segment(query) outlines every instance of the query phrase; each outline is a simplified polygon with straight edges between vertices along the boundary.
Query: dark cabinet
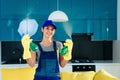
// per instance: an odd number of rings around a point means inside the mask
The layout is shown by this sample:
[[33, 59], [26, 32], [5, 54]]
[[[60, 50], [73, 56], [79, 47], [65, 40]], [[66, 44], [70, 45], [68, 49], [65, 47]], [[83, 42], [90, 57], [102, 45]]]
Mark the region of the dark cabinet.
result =
[[86, 71], [95, 71], [95, 65], [72, 65], [72, 70], [73, 72]]

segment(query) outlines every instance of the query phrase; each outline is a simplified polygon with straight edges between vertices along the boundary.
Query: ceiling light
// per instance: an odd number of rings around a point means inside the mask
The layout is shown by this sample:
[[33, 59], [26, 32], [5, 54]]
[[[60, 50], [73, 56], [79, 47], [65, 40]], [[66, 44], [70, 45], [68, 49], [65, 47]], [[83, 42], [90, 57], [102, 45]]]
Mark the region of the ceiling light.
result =
[[68, 17], [64, 12], [59, 10], [59, 1], [57, 0], [57, 10], [52, 12], [49, 16], [48, 19], [49, 20], [51, 20], [55, 22], [64, 22], [68, 21]]
[[68, 17], [67, 16], [63, 11], [58, 10], [53, 12], [49, 15], [48, 20], [53, 20], [55, 22], [64, 22], [68, 21]]

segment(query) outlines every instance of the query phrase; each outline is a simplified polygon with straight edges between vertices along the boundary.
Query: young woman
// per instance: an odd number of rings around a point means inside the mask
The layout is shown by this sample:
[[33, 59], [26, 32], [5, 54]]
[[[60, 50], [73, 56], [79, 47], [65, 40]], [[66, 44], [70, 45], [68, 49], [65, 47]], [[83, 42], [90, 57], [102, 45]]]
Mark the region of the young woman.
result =
[[[26, 59], [27, 63], [31, 66], [34, 66], [36, 62], [36, 59], [38, 56], [38, 65], [36, 69], [36, 74], [35, 72], [34, 80], [60, 80], [59, 72], [60, 72], [59, 68], [59, 64], [62, 68], [63, 67], [67, 64], [68, 60], [66, 59], [65, 61], [65, 58], [60, 54], [59, 53], [59, 49], [60, 51], [63, 47], [62, 43], [58, 41], [54, 41], [53, 37], [55, 33], [56, 29], [56, 25], [50, 20], [49, 20], [45, 21], [45, 22], [42, 27], [41, 30], [43, 34], [43, 38], [41, 42], [40, 42], [38, 46], [40, 48], [37, 51], [37, 52], [30, 51], [30, 58], [28, 58]], [[31, 41], [31, 40], [27, 41], [25, 42], [27, 43]], [[36, 53], [38, 55], [36, 58]], [[24, 42], [25, 43], [23, 39], [22, 42]]]

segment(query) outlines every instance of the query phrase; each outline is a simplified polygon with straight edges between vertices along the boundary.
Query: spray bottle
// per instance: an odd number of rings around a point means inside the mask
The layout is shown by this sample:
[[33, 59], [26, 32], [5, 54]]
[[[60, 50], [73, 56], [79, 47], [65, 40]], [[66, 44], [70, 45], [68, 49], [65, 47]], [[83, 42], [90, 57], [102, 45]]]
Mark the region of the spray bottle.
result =
[[[38, 45], [31, 41], [30, 44], [30, 45], [29, 49], [34, 52], [36, 52], [38, 48]], [[23, 34], [22, 37], [25, 35], [27, 34]]]
[[[60, 54], [63, 56], [67, 54], [68, 52], [68, 46], [64, 46], [60, 51]], [[72, 38], [69, 39], [72, 40]]]
[[68, 51], [68, 46], [64, 46], [60, 51], [60, 53], [63, 57]]
[[31, 51], [36, 52], [38, 48], [37, 44], [36, 44], [33, 42], [31, 42], [30, 45], [30, 50], [33, 50]]

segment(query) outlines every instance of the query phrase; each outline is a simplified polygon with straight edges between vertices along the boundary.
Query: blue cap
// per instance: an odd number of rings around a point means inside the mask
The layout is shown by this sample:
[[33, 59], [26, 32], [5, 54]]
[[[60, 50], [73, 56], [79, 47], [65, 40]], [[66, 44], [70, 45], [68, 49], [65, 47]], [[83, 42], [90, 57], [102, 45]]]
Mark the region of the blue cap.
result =
[[51, 25], [55, 28], [53, 29], [56, 29], [56, 27], [55, 23], [51, 20], [46, 20], [43, 25], [43, 27]]

